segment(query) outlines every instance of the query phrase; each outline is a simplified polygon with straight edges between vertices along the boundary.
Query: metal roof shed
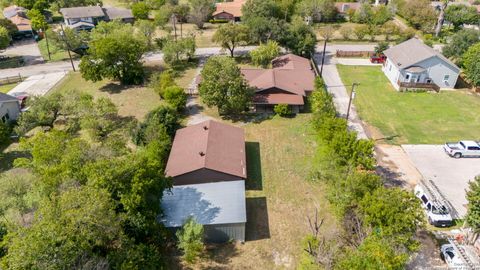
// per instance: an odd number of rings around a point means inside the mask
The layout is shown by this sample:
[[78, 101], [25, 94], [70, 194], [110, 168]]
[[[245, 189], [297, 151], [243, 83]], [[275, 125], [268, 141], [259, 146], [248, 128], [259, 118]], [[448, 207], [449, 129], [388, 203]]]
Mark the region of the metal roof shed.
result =
[[186, 219], [191, 216], [199, 223], [204, 225], [205, 239], [208, 242], [225, 242], [232, 240], [245, 241], [246, 206], [245, 195], [245, 183], [243, 179], [236, 181], [230, 181], [187, 185], [175, 186], [169, 191], [165, 191], [161, 204], [164, 214], [160, 220], [166, 227], [173, 228], [177, 228], [181, 227]]

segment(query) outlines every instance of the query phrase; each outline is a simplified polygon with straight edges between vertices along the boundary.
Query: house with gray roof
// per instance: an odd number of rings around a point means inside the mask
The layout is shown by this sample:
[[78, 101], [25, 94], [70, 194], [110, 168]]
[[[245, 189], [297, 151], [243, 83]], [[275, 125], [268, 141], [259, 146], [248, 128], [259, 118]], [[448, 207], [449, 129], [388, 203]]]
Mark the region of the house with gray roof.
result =
[[405, 88], [429, 88], [437, 91], [443, 88], [449, 89], [454, 88], [461, 70], [457, 66], [440, 53], [425, 44], [417, 38], [413, 38], [402, 43], [385, 50], [384, 53], [387, 58], [382, 69], [385, 74], [392, 84], [397, 90], [401, 90]]
[[5, 123], [7, 122], [16, 120], [19, 117], [20, 113], [20, 105], [18, 100], [16, 97], [6, 94], [0, 92], [0, 121]]
[[188, 218], [192, 218], [198, 223], [203, 225], [204, 229], [204, 239], [208, 242], [218, 243], [233, 240], [245, 242], [245, 226], [247, 219], [246, 211], [245, 180], [240, 180], [175, 186], [164, 192], [161, 202], [161, 207], [163, 211], [163, 215], [159, 218], [159, 222], [163, 223], [165, 227], [175, 229], [181, 228]]
[[78, 30], [89, 30], [95, 27], [100, 21], [104, 21], [119, 20], [125, 23], [134, 23], [134, 17], [131, 10], [127, 9], [112, 7], [88, 6], [83, 7], [78, 7], [64, 8], [60, 9], [60, 13], [63, 15], [66, 26]]

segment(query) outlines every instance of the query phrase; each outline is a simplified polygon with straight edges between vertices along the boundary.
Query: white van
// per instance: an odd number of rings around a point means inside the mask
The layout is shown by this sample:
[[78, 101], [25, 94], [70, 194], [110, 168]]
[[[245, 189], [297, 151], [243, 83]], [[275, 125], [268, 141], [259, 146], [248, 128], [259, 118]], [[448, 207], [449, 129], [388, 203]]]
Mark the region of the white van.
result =
[[426, 212], [428, 219], [429, 224], [438, 227], [447, 227], [452, 226], [453, 220], [451, 216], [447, 207], [435, 199], [434, 195], [430, 194], [426, 188], [421, 185], [416, 185], [414, 189], [415, 196], [421, 200], [422, 206]]

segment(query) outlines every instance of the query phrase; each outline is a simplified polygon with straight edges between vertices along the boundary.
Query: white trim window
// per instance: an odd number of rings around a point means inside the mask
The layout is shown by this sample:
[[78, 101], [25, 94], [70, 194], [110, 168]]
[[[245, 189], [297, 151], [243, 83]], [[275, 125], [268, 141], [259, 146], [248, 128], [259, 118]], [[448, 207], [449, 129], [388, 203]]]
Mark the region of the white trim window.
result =
[[448, 81], [450, 76], [447, 74], [446, 76], [445, 74], [443, 80], [446, 81]]

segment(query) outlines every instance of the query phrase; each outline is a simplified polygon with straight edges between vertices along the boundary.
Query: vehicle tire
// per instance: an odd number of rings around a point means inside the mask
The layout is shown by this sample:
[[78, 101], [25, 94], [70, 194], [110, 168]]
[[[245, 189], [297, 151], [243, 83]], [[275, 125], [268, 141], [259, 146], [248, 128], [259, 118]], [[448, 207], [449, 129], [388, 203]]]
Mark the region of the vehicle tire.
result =
[[428, 223], [431, 225], [433, 225], [433, 222], [431, 218], [429, 216], [428, 219]]
[[457, 159], [462, 157], [462, 154], [460, 153], [456, 153], [452, 156], [455, 158], [457, 158]]

